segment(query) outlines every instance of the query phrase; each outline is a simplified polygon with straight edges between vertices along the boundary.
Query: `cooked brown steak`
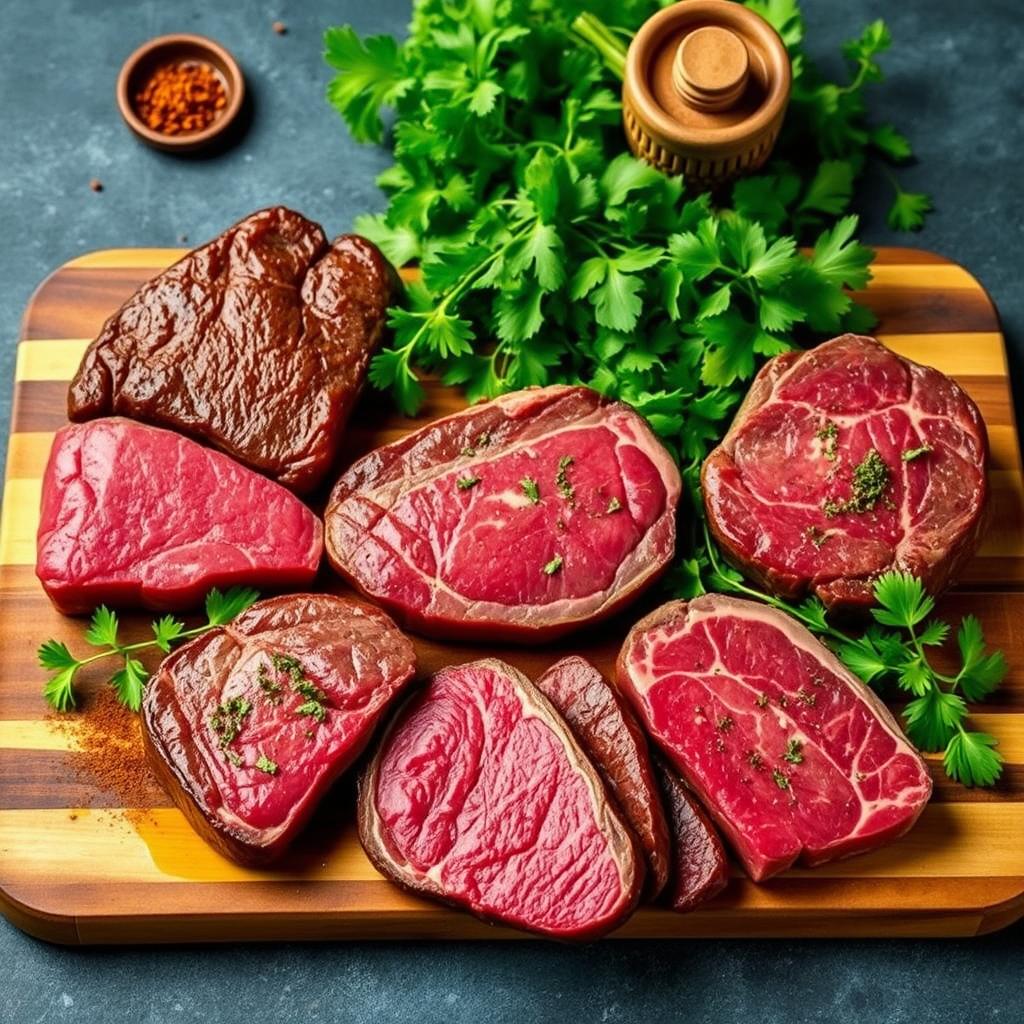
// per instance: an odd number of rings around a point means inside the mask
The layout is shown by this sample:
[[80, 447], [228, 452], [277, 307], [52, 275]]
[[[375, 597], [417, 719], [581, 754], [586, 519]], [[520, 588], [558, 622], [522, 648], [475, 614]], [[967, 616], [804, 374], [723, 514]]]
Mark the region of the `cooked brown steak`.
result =
[[194, 639], [166, 658], [147, 686], [141, 708], [148, 759], [166, 790], [200, 835], [221, 853], [243, 864], [266, 864], [280, 856], [304, 826], [324, 793], [360, 754], [386, 708], [416, 671], [413, 646], [382, 611], [349, 599], [322, 594], [297, 594], [259, 601], [229, 624]]
[[668, 882], [661, 895], [661, 902], [678, 912], [687, 912], [718, 894], [728, 883], [729, 869], [722, 842], [710, 819], [683, 781], [662, 756], [655, 754], [653, 760], [663, 796], [672, 839], [672, 856]]
[[584, 750], [588, 754], [639, 840], [647, 866], [645, 897], [652, 900], [662, 891], [669, 876], [670, 852], [669, 831], [652, 765], [646, 737], [624, 699], [593, 665], [581, 657], [571, 656], [562, 659], [536, 680], [535, 684], [561, 714]]
[[845, 334], [810, 351], [786, 353], [768, 362], [758, 375], [723, 442], [706, 460], [702, 474], [704, 502], [711, 530], [729, 560], [744, 573], [785, 597], [813, 592], [830, 607], [857, 608], [873, 603], [873, 579], [889, 568], [916, 574], [933, 595], [950, 585], [973, 552], [982, 532], [987, 494], [987, 436], [976, 404], [955, 382], [934, 369], [904, 359], [871, 338]]
[[146, 284], [113, 315], [88, 349], [68, 393], [68, 415], [76, 422], [106, 415], [122, 415], [180, 431], [218, 447], [246, 465], [301, 493], [318, 485], [333, 462], [344, 426], [364, 379], [368, 363], [378, 343], [393, 290], [394, 273], [374, 244], [356, 235], [342, 236], [329, 245], [320, 226], [285, 208], [277, 207], [250, 215]]

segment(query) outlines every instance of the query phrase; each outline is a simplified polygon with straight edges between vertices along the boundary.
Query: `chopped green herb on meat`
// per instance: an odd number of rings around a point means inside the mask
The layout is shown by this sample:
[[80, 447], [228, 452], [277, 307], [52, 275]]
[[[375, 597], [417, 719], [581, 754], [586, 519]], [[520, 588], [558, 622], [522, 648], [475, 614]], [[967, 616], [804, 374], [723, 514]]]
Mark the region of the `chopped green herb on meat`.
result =
[[814, 546], [819, 549], [827, 542], [828, 536], [817, 527], [813, 525], [809, 525], [804, 531], [805, 535]]
[[459, 490], [468, 490], [477, 485], [480, 481], [480, 477], [471, 476], [469, 477], [460, 477], [457, 481], [457, 486]]
[[904, 450], [901, 455], [901, 458], [904, 463], [909, 463], [931, 452], [933, 448], [929, 445], [925, 444], [915, 448]]
[[530, 500], [532, 504], [538, 504], [540, 500], [539, 489], [537, 482], [529, 477], [525, 477], [520, 481], [520, 485], [526, 497]]
[[827, 517], [832, 518], [841, 514], [863, 514], [874, 510], [879, 503], [886, 500], [891, 477], [889, 468], [876, 449], [872, 448], [865, 455], [853, 472], [850, 498], [839, 501], [828, 499], [823, 503], [823, 511]]
[[772, 770], [772, 778], [776, 785], [782, 790], [790, 790], [790, 782], [786, 775], [777, 768]]
[[555, 555], [543, 568], [543, 573], [547, 575], [553, 575], [561, 570], [563, 562], [562, 555]]
[[799, 764], [803, 762], [804, 758], [802, 751], [803, 743], [795, 737], [788, 741], [786, 749], [783, 755], [784, 760], [793, 764]]
[[822, 441], [822, 452], [825, 458], [831, 461], [835, 461], [838, 456], [838, 428], [834, 422], [827, 420], [821, 428], [816, 433], [817, 438]]
[[571, 483], [568, 479], [567, 470], [573, 465], [574, 461], [573, 456], [565, 455], [560, 458], [556, 478], [556, 485], [559, 492], [565, 500], [571, 504], [574, 504], [574, 489]]
[[255, 767], [266, 774], [275, 775], [278, 770], [278, 765], [265, 755], [261, 753], [256, 762]]
[[606, 514], [611, 514], [621, 509], [622, 505], [617, 497], [612, 497], [609, 501], [605, 511]]

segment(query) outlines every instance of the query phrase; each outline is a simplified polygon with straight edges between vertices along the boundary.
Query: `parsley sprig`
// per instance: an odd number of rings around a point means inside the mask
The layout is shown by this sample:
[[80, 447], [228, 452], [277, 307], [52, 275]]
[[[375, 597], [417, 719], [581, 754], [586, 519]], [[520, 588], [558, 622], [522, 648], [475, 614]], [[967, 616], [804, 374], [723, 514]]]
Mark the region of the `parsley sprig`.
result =
[[942, 647], [951, 633], [950, 624], [932, 616], [935, 602], [915, 576], [894, 570], [881, 575], [874, 585], [877, 607], [870, 611], [874, 621], [859, 637], [843, 631], [828, 622], [824, 604], [814, 596], [796, 604], [756, 589], [719, 559], [714, 542], [706, 537], [707, 561], [699, 565], [692, 559], [677, 578], [682, 593], [691, 596], [709, 589], [743, 594], [785, 611], [827, 642], [843, 662], [864, 682], [878, 688], [888, 684], [911, 697], [901, 712], [909, 738], [920, 750], [944, 753], [944, 768], [948, 776], [966, 786], [992, 786], [1001, 775], [1003, 761], [995, 736], [969, 729], [969, 703], [982, 702], [1001, 684], [1008, 668], [1002, 651], [988, 651], [979, 619], [972, 615], [963, 617], [956, 635], [961, 667], [953, 674], [941, 672], [932, 664], [926, 649]]
[[149, 672], [135, 654], [154, 647], [168, 654], [173, 645], [198, 636], [218, 626], [227, 624], [259, 598], [258, 592], [250, 588], [234, 587], [223, 593], [214, 587], [208, 594], [205, 603], [207, 623], [189, 630], [184, 622], [168, 614], [151, 623], [153, 639], [124, 645], [119, 639], [119, 622], [116, 613], [104, 606], [97, 608], [84, 635], [85, 642], [101, 650], [82, 658], [76, 658], [63, 642], [51, 639], [40, 645], [37, 655], [42, 668], [53, 673], [43, 689], [43, 696], [57, 711], [65, 712], [76, 706], [74, 687], [77, 674], [81, 668], [106, 658], [115, 657], [122, 659], [122, 667], [113, 674], [110, 680], [120, 702], [134, 711], [138, 711]]

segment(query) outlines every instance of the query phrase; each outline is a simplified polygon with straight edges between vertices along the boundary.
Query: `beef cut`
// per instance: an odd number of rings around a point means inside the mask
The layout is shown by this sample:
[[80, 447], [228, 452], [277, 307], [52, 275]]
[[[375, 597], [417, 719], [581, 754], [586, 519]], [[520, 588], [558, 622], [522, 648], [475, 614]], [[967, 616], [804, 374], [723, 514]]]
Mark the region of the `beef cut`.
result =
[[322, 527], [319, 519], [286, 489], [221, 454], [177, 434], [122, 418], [106, 418], [58, 430], [43, 477], [36, 572], [51, 601], [64, 613], [85, 613], [102, 604], [177, 610], [197, 606], [212, 586], [304, 587], [314, 580], [322, 554]]
[[676, 912], [686, 912], [711, 899], [726, 887], [729, 877], [729, 869], [722, 842], [708, 816], [682, 780], [661, 755], [654, 755], [654, 765], [664, 799], [672, 840], [672, 855], [668, 883], [660, 900]]
[[889, 568], [916, 574], [933, 595], [952, 583], [974, 551], [982, 531], [986, 494], [987, 435], [978, 408], [956, 383], [939, 372], [895, 355], [874, 339], [847, 334], [806, 352], [788, 352], [769, 361], [759, 373], [725, 438], [706, 460], [702, 475], [704, 503], [714, 537], [734, 566], [780, 595], [793, 598], [810, 590], [832, 608], [856, 608], [873, 604], [873, 580]]
[[148, 760], [165, 788], [199, 834], [224, 855], [246, 865], [266, 864], [280, 856], [302, 828], [325, 792], [360, 754], [385, 709], [415, 672], [414, 647], [383, 612], [349, 599], [322, 594], [301, 594], [273, 598], [256, 603], [229, 625], [199, 636], [166, 658], [145, 689], [142, 712]]
[[643, 881], [643, 864], [633, 835], [608, 797], [601, 779], [568, 728], [541, 693], [520, 672], [498, 660], [484, 660], [442, 670], [398, 712], [359, 782], [359, 824], [361, 843], [377, 869], [408, 890], [448, 902], [486, 919], [569, 941], [595, 938], [618, 925], [635, 907]]
[[812, 866], [875, 848], [905, 833], [915, 822], [931, 794], [931, 779], [920, 755], [910, 746], [885, 706], [801, 625], [779, 611], [758, 603], [708, 594], [688, 603], [670, 602], [639, 622], [628, 635], [619, 657], [618, 678], [650, 735], [715, 819], [755, 882], [769, 877], [797, 862]]
[[343, 430], [382, 332], [395, 274], [374, 245], [357, 235], [341, 236], [329, 245], [320, 226], [289, 210], [277, 207], [250, 215], [143, 286], [108, 321], [88, 349], [69, 390], [68, 415], [75, 422], [114, 414], [173, 428], [211, 444], [299, 493], [313, 489], [331, 467]]
[[334, 568], [411, 628], [439, 636], [528, 642], [554, 637], [612, 613], [654, 581], [673, 555], [680, 477], [673, 460], [638, 413], [585, 387], [552, 386], [512, 393], [435, 422], [360, 459], [337, 481], [325, 517], [329, 558]]
[[631, 710], [616, 690], [593, 665], [581, 657], [571, 656], [558, 661], [534, 683], [565, 720], [575, 737], [600, 773], [608, 789], [639, 840], [646, 864], [645, 898], [653, 900], [662, 890], [668, 880], [670, 859], [669, 832], [645, 737]]

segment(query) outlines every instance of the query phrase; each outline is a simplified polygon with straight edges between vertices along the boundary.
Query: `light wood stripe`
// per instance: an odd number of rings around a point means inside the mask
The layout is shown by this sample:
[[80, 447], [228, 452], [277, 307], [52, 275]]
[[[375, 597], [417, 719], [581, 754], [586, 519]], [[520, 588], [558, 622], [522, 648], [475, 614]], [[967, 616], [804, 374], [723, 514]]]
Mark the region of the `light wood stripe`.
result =
[[5, 483], [3, 504], [0, 510], [0, 566], [35, 565], [35, 537], [38, 526], [42, 483], [41, 479], [9, 479]]
[[[1002, 336], [993, 332], [952, 332], [939, 334], [880, 334], [880, 338], [895, 352], [914, 361], [939, 368], [942, 372], [955, 377], [984, 376], [1003, 376], [1008, 373]], [[18, 345], [15, 375], [16, 381], [71, 380], [92, 338], [65, 338], [61, 339], [36, 339], [23, 341]]]
[[[335, 836], [314, 835], [315, 857], [299, 851], [274, 870], [253, 870], [228, 862], [200, 839], [177, 808], [152, 808], [127, 817], [121, 809], [34, 809], [0, 810], [0, 850], [18, 850], [19, 857], [3, 866], [2, 876], [6, 884], [73, 876], [78, 882], [111, 881], [111, 864], [117, 864], [116, 885], [138, 882], [244, 882], [264, 880], [365, 881], [380, 877], [362, 852], [351, 824]], [[928, 805], [910, 834], [874, 853], [809, 869], [795, 868], [783, 878], [987, 878], [1016, 877], [1024, 874], [1024, 851], [1019, 842], [1024, 826], [1024, 804], [989, 802]], [[976, 835], [980, 840], [970, 844], [949, 842], [951, 836]]]
[[189, 250], [181, 248], [128, 248], [99, 250], [79, 256], [66, 263], [62, 269], [87, 269], [91, 270], [118, 269], [163, 270], [182, 257]]
[[976, 278], [964, 268], [956, 264], [930, 265], [884, 264], [874, 263], [872, 267], [872, 277], [869, 287], [924, 289], [935, 291], [954, 289], [978, 290], [980, 286]]

